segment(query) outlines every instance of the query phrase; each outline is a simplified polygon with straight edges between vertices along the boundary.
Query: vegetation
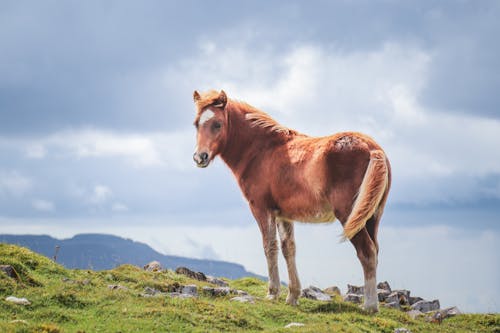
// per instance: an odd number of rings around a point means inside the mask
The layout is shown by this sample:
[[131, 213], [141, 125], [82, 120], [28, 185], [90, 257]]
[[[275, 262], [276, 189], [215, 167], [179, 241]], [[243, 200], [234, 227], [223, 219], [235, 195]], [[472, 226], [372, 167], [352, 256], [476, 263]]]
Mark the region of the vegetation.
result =
[[[169, 271], [157, 272], [147, 272], [135, 266], [124, 265], [108, 271], [68, 270], [47, 258], [20, 247], [0, 243], [0, 264], [13, 265], [19, 276], [16, 280], [0, 271], [0, 332], [244, 332], [393, 332], [395, 328], [404, 327], [414, 332], [500, 332], [500, 314], [466, 314], [447, 319], [440, 324], [427, 322], [423, 319], [412, 319], [406, 314], [397, 310], [383, 308], [378, 315], [367, 315], [355, 305], [343, 302], [339, 298], [327, 303], [301, 299], [298, 308], [284, 305], [285, 289], [279, 303], [264, 300], [266, 289], [265, 283], [255, 278], [244, 278], [228, 282], [231, 288], [244, 290], [257, 297], [255, 304], [230, 301], [231, 296], [182, 299], [165, 296], [145, 297], [139, 296], [148, 287], [167, 292], [173, 284], [195, 284], [200, 287], [209, 285]], [[8, 296], [25, 297], [32, 305], [19, 305], [5, 301]], [[304, 323], [304, 327], [283, 328], [291, 322]], [[108, 285], [119, 285], [126, 288], [110, 289]]]

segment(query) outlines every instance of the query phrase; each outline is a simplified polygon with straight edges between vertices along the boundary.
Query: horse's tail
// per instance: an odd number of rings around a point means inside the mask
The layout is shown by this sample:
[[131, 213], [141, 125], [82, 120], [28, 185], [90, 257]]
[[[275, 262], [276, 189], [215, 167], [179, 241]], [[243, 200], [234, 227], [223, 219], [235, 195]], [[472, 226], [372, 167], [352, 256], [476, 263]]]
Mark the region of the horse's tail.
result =
[[364, 228], [368, 219], [375, 214], [380, 205], [385, 192], [389, 184], [388, 167], [385, 154], [382, 150], [375, 150], [370, 152], [370, 160], [351, 212], [344, 226], [344, 231], [343, 236], [344, 240], [350, 239], [355, 236], [358, 232]]

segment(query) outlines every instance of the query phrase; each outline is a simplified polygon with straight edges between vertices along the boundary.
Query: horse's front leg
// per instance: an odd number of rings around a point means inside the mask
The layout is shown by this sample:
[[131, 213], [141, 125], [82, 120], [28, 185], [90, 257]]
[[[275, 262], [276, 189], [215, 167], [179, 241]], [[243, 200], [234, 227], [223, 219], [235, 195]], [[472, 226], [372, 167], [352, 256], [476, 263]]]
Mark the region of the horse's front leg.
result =
[[288, 285], [289, 292], [287, 297], [286, 302], [291, 305], [297, 305], [299, 296], [301, 292], [301, 288], [296, 267], [295, 256], [296, 250], [295, 246], [294, 231], [294, 227], [293, 222], [278, 220], [277, 223], [281, 244], [282, 252], [287, 264], [288, 273], [289, 277], [289, 287]]
[[280, 291], [280, 283], [278, 267], [278, 246], [276, 236], [276, 223], [275, 218], [272, 213], [256, 209], [252, 206], [252, 211], [258, 223], [262, 236], [264, 250], [267, 261], [269, 281], [267, 299], [274, 300], [278, 299]]

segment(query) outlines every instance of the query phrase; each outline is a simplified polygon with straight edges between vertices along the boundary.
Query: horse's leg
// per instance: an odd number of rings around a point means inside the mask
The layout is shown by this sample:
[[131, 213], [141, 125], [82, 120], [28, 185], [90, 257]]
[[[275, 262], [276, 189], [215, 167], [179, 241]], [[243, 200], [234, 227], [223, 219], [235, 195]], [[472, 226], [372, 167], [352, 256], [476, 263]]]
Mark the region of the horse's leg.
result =
[[264, 250], [267, 262], [269, 279], [267, 299], [272, 300], [277, 300], [280, 292], [280, 283], [278, 267], [278, 246], [276, 236], [276, 223], [274, 215], [268, 212], [259, 210], [252, 206], [252, 212], [258, 223], [262, 236]]
[[288, 273], [289, 277], [289, 287], [288, 285], [289, 292], [287, 297], [286, 302], [291, 305], [297, 305], [297, 301], [299, 296], [301, 292], [301, 288], [296, 267], [295, 256], [296, 250], [295, 246], [294, 233], [294, 227], [293, 222], [290, 222], [281, 220], [277, 220], [277, 224], [281, 243], [282, 252], [287, 264]]
[[377, 258], [377, 248], [375, 244], [372, 240], [366, 228], [362, 228], [351, 240], [351, 241], [355, 248], [359, 259], [363, 268], [365, 284], [364, 287], [364, 310], [371, 312], [378, 312], [378, 299], [376, 286], [377, 282], [376, 278]]

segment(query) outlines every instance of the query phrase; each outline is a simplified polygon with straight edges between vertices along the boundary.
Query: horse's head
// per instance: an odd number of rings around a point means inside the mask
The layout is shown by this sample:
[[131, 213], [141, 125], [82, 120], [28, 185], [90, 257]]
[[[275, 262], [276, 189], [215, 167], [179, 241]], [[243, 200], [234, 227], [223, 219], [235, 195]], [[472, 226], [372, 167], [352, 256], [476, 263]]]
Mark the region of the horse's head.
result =
[[227, 114], [225, 110], [227, 102], [227, 97], [224, 91], [217, 92], [211, 91], [201, 94], [194, 90], [193, 96], [197, 112], [194, 124], [197, 130], [197, 146], [193, 158], [198, 167], [206, 167], [221, 151], [225, 145], [228, 127]]

